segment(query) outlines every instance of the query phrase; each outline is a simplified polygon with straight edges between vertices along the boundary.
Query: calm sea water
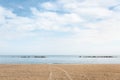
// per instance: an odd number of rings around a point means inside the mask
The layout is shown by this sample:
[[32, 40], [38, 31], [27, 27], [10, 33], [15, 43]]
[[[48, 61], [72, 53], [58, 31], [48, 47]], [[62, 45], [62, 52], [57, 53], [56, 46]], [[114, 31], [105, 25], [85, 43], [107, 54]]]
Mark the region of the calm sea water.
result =
[[5, 56], [1, 55], [0, 58], [0, 64], [120, 64], [120, 57], [108, 58], [85, 58], [77, 56], [71, 55], [70, 56], [66, 55], [54, 55], [40, 56], [35, 56], [23, 55], [25, 56], [21, 55], [18, 56], [14, 55], [9, 55]]

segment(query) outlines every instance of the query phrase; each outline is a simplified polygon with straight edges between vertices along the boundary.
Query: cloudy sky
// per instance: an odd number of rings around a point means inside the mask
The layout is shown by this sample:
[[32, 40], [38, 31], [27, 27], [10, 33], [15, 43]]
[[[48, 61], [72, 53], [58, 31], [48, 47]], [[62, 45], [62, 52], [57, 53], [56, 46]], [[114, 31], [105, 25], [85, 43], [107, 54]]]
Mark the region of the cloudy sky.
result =
[[70, 54], [89, 55], [120, 55], [120, 0], [0, 0], [0, 55], [5, 54], [47, 54], [67, 54], [72, 55]]

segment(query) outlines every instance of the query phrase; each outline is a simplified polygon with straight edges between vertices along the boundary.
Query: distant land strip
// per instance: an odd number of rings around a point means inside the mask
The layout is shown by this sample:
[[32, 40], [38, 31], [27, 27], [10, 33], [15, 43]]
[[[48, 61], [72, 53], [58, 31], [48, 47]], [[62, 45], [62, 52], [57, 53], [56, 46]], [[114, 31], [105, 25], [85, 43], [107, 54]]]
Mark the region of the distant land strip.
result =
[[118, 58], [120, 56], [78, 56], [81, 58]]
[[[9, 58], [49, 58], [50, 57], [52, 58], [52, 55], [51, 56], [47, 56], [47, 55], [0, 55], [0, 57], [9, 57]], [[79, 56], [79, 55], [76, 55], [76, 56], [75, 55], [72, 56], [72, 55], [67, 55], [65, 56], [66, 58], [69, 58], [69, 57], [75, 57], [75, 58], [120, 58], [120, 56]], [[62, 57], [62, 55], [58, 55], [54, 57]], [[54, 56], [54, 55], [53, 55]], [[64, 56], [63, 57], [64, 57]]]

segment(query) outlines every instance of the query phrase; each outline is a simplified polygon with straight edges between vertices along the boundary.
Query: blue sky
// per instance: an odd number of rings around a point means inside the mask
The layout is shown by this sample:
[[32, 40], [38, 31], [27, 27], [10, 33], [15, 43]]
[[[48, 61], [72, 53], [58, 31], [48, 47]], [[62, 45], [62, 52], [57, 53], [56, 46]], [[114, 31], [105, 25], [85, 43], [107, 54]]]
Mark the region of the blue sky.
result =
[[57, 54], [55, 55], [63, 54], [70, 55], [74, 54], [79, 55], [120, 55], [120, 4], [120, 0], [0, 0], [0, 54], [6, 54], [4, 55], [13, 54], [30, 54], [34, 55], [34, 54], [38, 55], [45, 54], [45, 55], [50, 54]]

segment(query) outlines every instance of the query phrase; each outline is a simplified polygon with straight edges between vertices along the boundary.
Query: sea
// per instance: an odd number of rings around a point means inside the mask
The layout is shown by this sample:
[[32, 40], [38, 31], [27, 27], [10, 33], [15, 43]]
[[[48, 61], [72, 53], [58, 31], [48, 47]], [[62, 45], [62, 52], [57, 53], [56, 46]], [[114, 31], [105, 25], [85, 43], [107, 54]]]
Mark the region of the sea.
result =
[[120, 64], [120, 56], [87, 56], [71, 55], [0, 55], [0, 64]]

